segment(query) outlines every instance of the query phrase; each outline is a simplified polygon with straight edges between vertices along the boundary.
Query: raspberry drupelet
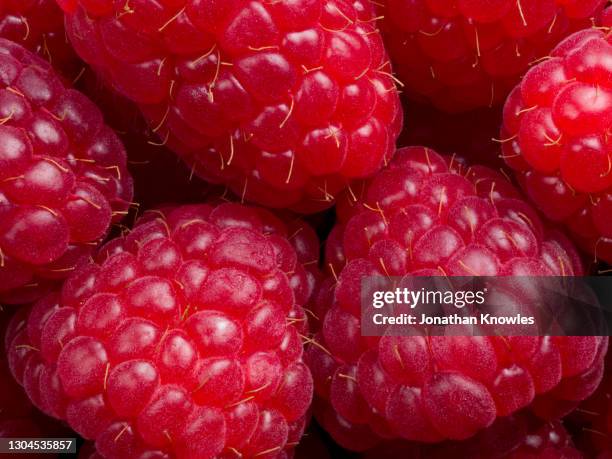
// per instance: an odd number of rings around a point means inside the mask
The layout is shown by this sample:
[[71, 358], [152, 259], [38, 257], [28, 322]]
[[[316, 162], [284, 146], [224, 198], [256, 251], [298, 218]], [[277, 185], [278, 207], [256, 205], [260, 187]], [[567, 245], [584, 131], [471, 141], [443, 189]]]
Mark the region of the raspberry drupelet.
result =
[[113, 131], [104, 124], [101, 113], [84, 95], [64, 85], [49, 64], [21, 46], [0, 38], [0, 300], [7, 302], [22, 302], [32, 299], [48, 280], [65, 278], [83, 258], [87, 258], [94, 248], [107, 234], [112, 223], [117, 222], [126, 214], [133, 195], [132, 180], [126, 168], [126, 154], [123, 146]]
[[145, 0], [124, 2], [61, 0], [66, 15], [67, 32], [79, 55], [127, 97], [139, 104], [161, 144], [167, 145], [182, 157], [194, 171], [208, 181], [230, 186], [237, 195], [268, 206], [310, 212], [331, 206], [334, 198], [349, 180], [372, 175], [391, 157], [402, 122], [401, 108], [387, 56], [377, 26], [374, 7], [369, 1], [321, 0], [185, 0], [162, 2]]
[[399, 77], [406, 86], [407, 92], [414, 97], [428, 100], [442, 109], [455, 112], [502, 103], [510, 91], [533, 62], [547, 55], [554, 46], [570, 33], [593, 24], [593, 18], [603, 11], [605, 0], [385, 0], [381, 12], [385, 17], [383, 26], [386, 45]]
[[504, 121], [501, 136], [504, 157], [508, 165], [514, 169], [519, 182], [533, 203], [550, 219], [565, 225], [579, 244], [598, 259], [612, 263], [612, 165], [609, 136], [612, 125], [612, 48], [609, 30], [587, 29], [570, 36], [556, 47], [549, 58], [531, 69], [509, 96], [504, 108]]
[[393, 276], [416, 275], [435, 276], [514, 275], [549, 276], [582, 275], [580, 258], [566, 237], [546, 230], [535, 212], [502, 174], [482, 166], [464, 167], [455, 158], [443, 157], [422, 146], [399, 149], [389, 167], [360, 187], [353, 188], [339, 201], [338, 222], [327, 242], [326, 259], [332, 273], [319, 292], [315, 311], [323, 323], [307, 350], [306, 360], [313, 374], [316, 398], [314, 412], [319, 422], [341, 445], [354, 450], [365, 450], [380, 442], [395, 439], [425, 442], [468, 439], [498, 419], [529, 407], [542, 417], [553, 418], [557, 413], [546, 404], [553, 398], [566, 406], [587, 398], [601, 379], [608, 337], [539, 337], [535, 336], [479, 337], [394, 336], [362, 337], [360, 332], [361, 282], [365, 276]]
[[62, 11], [54, 0], [3, 0], [0, 4], [0, 37], [8, 39], [22, 45], [37, 54], [49, 63], [68, 80], [72, 81], [78, 77], [83, 68], [83, 64], [77, 56], [69, 42], [64, 29], [64, 17]]
[[17, 325], [8, 353], [12, 372], [36, 406], [49, 415], [64, 420], [85, 439], [94, 441], [98, 454], [106, 459], [151, 458], [281, 458], [297, 444], [303, 431], [312, 397], [312, 376], [302, 360], [302, 338], [308, 333], [304, 307], [315, 289], [319, 243], [314, 231], [300, 221], [285, 223], [265, 210], [229, 203], [214, 206], [207, 203], [146, 212], [130, 233], [106, 243], [95, 259], [68, 278], [61, 291], [48, 295], [33, 306], [27, 320]]

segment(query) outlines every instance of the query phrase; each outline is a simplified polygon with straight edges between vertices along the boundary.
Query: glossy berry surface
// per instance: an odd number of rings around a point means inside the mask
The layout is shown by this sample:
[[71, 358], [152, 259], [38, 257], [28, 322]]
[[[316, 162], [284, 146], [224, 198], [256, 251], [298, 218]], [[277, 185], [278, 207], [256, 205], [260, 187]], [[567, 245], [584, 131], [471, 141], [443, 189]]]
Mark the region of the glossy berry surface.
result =
[[307, 213], [328, 206], [347, 180], [372, 175], [390, 158], [401, 123], [401, 110], [388, 61], [376, 23], [372, 4], [366, 1], [319, 0], [246, 1], [188, 0], [171, 1], [105, 2], [65, 0], [60, 2], [67, 12], [67, 32], [78, 53], [123, 94], [140, 105], [161, 144], [167, 145], [179, 154], [195, 172], [211, 182], [227, 185], [239, 196], [273, 207], [291, 207]]
[[384, 0], [382, 10], [387, 48], [400, 78], [412, 96], [430, 101], [441, 108], [450, 111], [459, 111], [502, 103], [512, 88], [533, 62], [546, 56], [557, 43], [572, 32], [592, 25], [592, 18], [600, 13], [607, 2], [603, 0]]
[[0, 297], [5, 301], [25, 301], [48, 280], [66, 277], [108, 233], [111, 223], [117, 222], [125, 215], [132, 198], [132, 180], [126, 168], [126, 153], [115, 133], [104, 124], [101, 113], [84, 95], [65, 86], [48, 64], [24, 48], [7, 40], [0, 39], [0, 157]]
[[298, 222], [284, 223], [266, 211], [230, 203], [214, 206], [206, 204], [165, 209], [146, 213], [129, 234], [109, 242], [98, 254], [96, 261], [82, 267], [67, 280], [60, 292], [53, 293], [34, 305], [27, 320], [18, 325], [8, 351], [12, 371], [35, 405], [48, 414], [64, 420], [85, 439], [93, 440], [99, 455], [107, 459], [148, 458], [281, 458], [296, 445], [302, 434], [312, 396], [312, 378], [302, 359], [302, 337], [308, 330], [303, 307], [313, 292], [319, 241], [310, 228]]
[[71, 81], [77, 77], [83, 66], [69, 42], [64, 29], [64, 22], [63, 13], [54, 0], [5, 0], [0, 3], [0, 37], [13, 41], [31, 50], [47, 61], [66, 78]]
[[610, 37], [602, 30], [588, 29], [570, 36], [553, 51], [550, 58], [531, 69], [520, 84], [511, 93], [504, 108], [504, 122], [502, 132], [503, 156], [508, 164], [515, 169], [520, 183], [533, 202], [550, 219], [565, 224], [578, 242], [598, 259], [612, 262], [612, 164], [608, 132], [612, 126], [612, 48]]
[[441, 336], [361, 337], [361, 280], [366, 276], [431, 276], [582, 275], [582, 268], [576, 251], [562, 235], [544, 230], [541, 220], [502, 174], [482, 166], [464, 167], [453, 157], [444, 157], [422, 146], [397, 150], [390, 167], [339, 200], [338, 223], [327, 241], [326, 258], [332, 274], [320, 290], [315, 311], [323, 323], [306, 354], [313, 376], [317, 398], [314, 411], [320, 424], [344, 447], [355, 450], [365, 450], [384, 440], [399, 439], [433, 443], [449, 440], [466, 440], [498, 419], [528, 407], [549, 419], [559, 414], [546, 403], [553, 398], [564, 407], [589, 397], [602, 377], [604, 356], [608, 341], [606, 337], [550, 337], [524, 336], [490, 337]]

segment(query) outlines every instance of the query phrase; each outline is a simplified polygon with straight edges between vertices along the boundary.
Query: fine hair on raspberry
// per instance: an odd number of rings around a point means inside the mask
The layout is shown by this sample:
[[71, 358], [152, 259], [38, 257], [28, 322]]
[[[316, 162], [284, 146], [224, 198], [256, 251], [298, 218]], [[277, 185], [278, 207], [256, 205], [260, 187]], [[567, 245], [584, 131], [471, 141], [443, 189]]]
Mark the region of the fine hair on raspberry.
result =
[[466, 440], [504, 417], [528, 408], [544, 419], [557, 419], [568, 413], [595, 390], [603, 374], [608, 337], [500, 336], [396, 336], [369, 337], [361, 335], [361, 282], [368, 276], [566, 276], [583, 274], [582, 261], [569, 241], [558, 232], [549, 231], [504, 175], [482, 166], [466, 167], [454, 157], [444, 157], [422, 146], [399, 149], [388, 169], [345, 194], [338, 207], [338, 222], [326, 243], [326, 262], [331, 276], [322, 284], [315, 310], [322, 323], [307, 350], [306, 359], [313, 375], [316, 398], [313, 412], [322, 426], [345, 448], [361, 451], [393, 439], [432, 443], [450, 440]]
[[131, 2], [126, 13], [124, 3], [61, 0], [65, 12], [67, 32], [78, 54], [120, 92], [140, 106], [160, 144], [169, 147], [185, 160], [188, 167], [208, 181], [229, 186], [238, 196], [274, 208], [289, 208], [308, 213], [331, 207], [336, 196], [351, 180], [373, 175], [391, 158], [402, 123], [402, 112], [389, 61], [377, 26], [375, 5], [367, 0], [294, 0], [281, 2], [233, 0], [184, 0], [168, 2]]
[[62, 288], [34, 304], [27, 319], [13, 325], [14, 332], [8, 350], [12, 373], [36, 406], [47, 414], [66, 421], [80, 436], [95, 442], [96, 449], [103, 457], [117, 459], [161, 457], [192, 458], [238, 457], [281, 458], [290, 453], [303, 433], [312, 396], [312, 377], [302, 358], [302, 340], [308, 329], [304, 308], [315, 290], [318, 238], [307, 225], [292, 220], [286, 223], [264, 210], [230, 203], [172, 207], [146, 213], [129, 233], [106, 244], [94, 260], [69, 277]]
[[553, 50], [549, 58], [531, 68], [509, 96], [504, 107], [504, 122], [501, 130], [502, 156], [510, 167], [514, 169], [517, 179], [533, 203], [550, 219], [567, 228], [576, 242], [596, 259], [612, 263], [612, 155], [610, 151], [609, 133], [612, 126], [612, 67], [608, 64], [612, 58], [612, 41], [608, 30], [604, 27], [582, 30], [565, 39]]
[[105, 124], [97, 107], [81, 93], [66, 86], [49, 64], [19, 45], [0, 37], [0, 188], [0, 297], [4, 302], [21, 303], [33, 300], [50, 281], [64, 278], [74, 270], [108, 234], [111, 224], [119, 222], [127, 213], [133, 195], [132, 180], [128, 170], [125, 150], [115, 133]]
[[510, 91], [534, 62], [546, 57], [559, 41], [581, 28], [591, 27], [607, 4], [606, 0], [383, 0], [381, 11], [384, 16], [382, 26], [388, 51], [409, 96], [418, 100], [425, 100], [446, 111], [455, 112], [502, 104]]
[[0, 5], [0, 37], [5, 38], [23, 46], [32, 51], [49, 63], [63, 76], [70, 81], [77, 79], [83, 70], [83, 63], [77, 56], [69, 41], [65, 32], [63, 13], [55, 0], [4, 0]]

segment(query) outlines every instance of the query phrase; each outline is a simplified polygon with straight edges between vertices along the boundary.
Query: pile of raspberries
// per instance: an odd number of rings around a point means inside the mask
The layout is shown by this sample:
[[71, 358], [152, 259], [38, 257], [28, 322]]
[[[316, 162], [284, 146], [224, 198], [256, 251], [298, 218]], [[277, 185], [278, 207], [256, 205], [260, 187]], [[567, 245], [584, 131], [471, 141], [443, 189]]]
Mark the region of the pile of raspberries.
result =
[[[0, 345], [0, 441], [29, 438], [29, 457], [51, 457], [33, 449], [41, 438], [72, 438], [79, 459], [502, 458], [612, 458], [612, 365], [607, 336], [558, 336], [537, 333], [429, 334], [426, 329], [398, 335], [385, 327], [376, 337], [364, 332], [363, 294], [367, 279], [390, 279], [496, 277], [519, 283], [529, 276], [556, 278], [602, 276], [612, 272], [612, 6], [601, 0], [0, 0]], [[533, 298], [528, 291], [517, 291], [518, 298]]]

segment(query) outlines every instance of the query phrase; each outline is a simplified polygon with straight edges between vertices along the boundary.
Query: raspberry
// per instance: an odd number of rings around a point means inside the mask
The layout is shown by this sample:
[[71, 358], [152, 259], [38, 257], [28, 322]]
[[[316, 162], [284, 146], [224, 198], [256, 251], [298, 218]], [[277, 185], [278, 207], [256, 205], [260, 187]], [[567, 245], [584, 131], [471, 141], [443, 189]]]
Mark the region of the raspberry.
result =
[[65, 77], [71, 81], [77, 77], [83, 66], [66, 37], [62, 10], [58, 7], [54, 0], [6, 0], [0, 3], [0, 37], [8, 39], [24, 46], [37, 54], [42, 58], [50, 63]]
[[598, 29], [588, 29], [570, 36], [554, 49], [550, 58], [532, 68], [509, 96], [504, 108], [504, 122], [502, 130], [503, 155], [508, 165], [515, 169], [519, 182], [536, 206], [550, 219], [564, 224], [579, 244], [598, 258], [612, 263], [612, 170], [607, 133], [612, 125], [612, 91], [609, 84], [612, 68], [606, 64], [612, 56], [611, 38]]
[[495, 275], [582, 275], [582, 267], [576, 251], [562, 235], [545, 231], [537, 215], [501, 174], [482, 166], [465, 168], [453, 158], [445, 158], [423, 147], [399, 149], [389, 167], [339, 201], [338, 222], [327, 243], [326, 259], [338, 281], [324, 282], [318, 303], [328, 302], [322, 312], [316, 307], [323, 324], [307, 351], [307, 361], [312, 371], [317, 397], [314, 410], [318, 420], [341, 445], [354, 450], [366, 450], [385, 438], [427, 442], [468, 439], [500, 418], [539, 402], [538, 415], [549, 417], [551, 413], [542, 397], [549, 395], [559, 401], [571, 403], [587, 398], [600, 378], [608, 337], [539, 337], [529, 336], [487, 337], [385, 336], [381, 338], [362, 337], [360, 331], [360, 287], [363, 276], [443, 275], [448, 276]]
[[7, 302], [22, 302], [33, 296], [50, 279], [64, 278], [82, 259], [87, 257], [98, 242], [105, 237], [112, 222], [118, 222], [125, 213], [132, 198], [132, 180], [126, 169], [126, 155], [123, 147], [113, 131], [105, 125], [97, 108], [82, 94], [65, 86], [47, 63], [20, 46], [4, 39], [0, 39], [0, 206], [0, 297]]
[[444, 110], [459, 111], [501, 103], [531, 63], [547, 55], [558, 42], [572, 32], [591, 25], [591, 19], [603, 10], [606, 0], [386, 0], [383, 12], [386, 44], [401, 79], [411, 96], [427, 99]]
[[561, 422], [557, 421], [545, 423], [524, 413], [499, 419], [492, 425], [467, 441], [459, 442], [447, 442], [435, 445], [425, 445], [406, 442], [398, 442], [386, 444], [373, 449], [364, 454], [364, 459], [390, 459], [398, 457], [408, 457], [416, 459], [441, 459], [451, 457], [459, 457], [463, 459], [556, 459], [560, 458], [569, 459], [582, 459], [582, 455], [574, 446], [570, 436]]
[[67, 13], [67, 32], [78, 53], [122, 93], [139, 104], [160, 139], [183, 158], [191, 169], [208, 181], [229, 185], [237, 195], [273, 207], [291, 207], [306, 212], [331, 206], [334, 195], [351, 179], [371, 175], [391, 156], [401, 125], [401, 108], [380, 35], [377, 31], [373, 8], [367, 1], [321, 0], [248, 1], [244, 0], [183, 0], [168, 2], [143, 1], [130, 3], [71, 0], [61, 2]]
[[297, 443], [302, 434], [312, 395], [312, 378], [302, 359], [302, 340], [307, 328], [303, 307], [315, 289], [313, 271], [316, 267], [319, 243], [312, 229], [299, 222], [285, 223], [263, 210], [228, 203], [215, 206], [205, 204], [164, 209], [146, 213], [129, 234], [108, 242], [93, 261], [70, 276], [60, 292], [51, 293], [33, 306], [26, 325], [12, 338], [8, 353], [12, 372], [36, 406], [49, 415], [62, 419], [87, 440], [94, 440], [99, 455], [113, 459], [155, 457], [198, 458], [227, 457], [280, 458]]

